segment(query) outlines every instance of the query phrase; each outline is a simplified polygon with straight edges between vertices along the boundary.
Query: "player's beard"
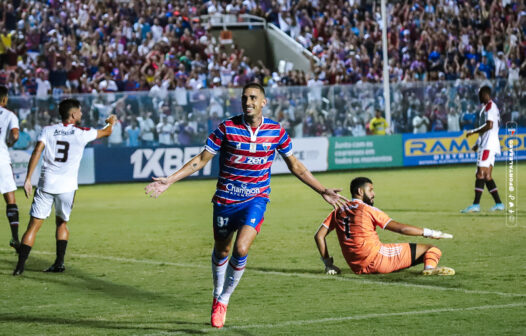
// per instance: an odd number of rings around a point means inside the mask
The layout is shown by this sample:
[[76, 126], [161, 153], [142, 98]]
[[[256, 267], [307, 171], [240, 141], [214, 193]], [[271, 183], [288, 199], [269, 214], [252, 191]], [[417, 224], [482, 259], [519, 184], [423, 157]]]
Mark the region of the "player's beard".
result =
[[363, 202], [371, 206], [375, 205], [374, 204], [374, 198], [372, 199], [368, 197], [364, 194], [363, 197]]

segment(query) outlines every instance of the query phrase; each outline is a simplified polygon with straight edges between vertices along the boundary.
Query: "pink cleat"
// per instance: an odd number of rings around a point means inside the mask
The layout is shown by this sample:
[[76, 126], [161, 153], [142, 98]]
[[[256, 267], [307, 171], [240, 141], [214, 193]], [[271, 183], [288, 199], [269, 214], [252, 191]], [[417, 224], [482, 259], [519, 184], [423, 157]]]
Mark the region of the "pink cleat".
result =
[[213, 299], [212, 310], [211, 308], [211, 312], [212, 314], [215, 308], [215, 305], [216, 307], [218, 301], [216, 297], [214, 297]]
[[212, 309], [211, 320], [211, 325], [216, 328], [222, 328], [224, 325], [226, 317], [227, 305], [224, 304], [216, 300], [214, 300], [214, 305]]

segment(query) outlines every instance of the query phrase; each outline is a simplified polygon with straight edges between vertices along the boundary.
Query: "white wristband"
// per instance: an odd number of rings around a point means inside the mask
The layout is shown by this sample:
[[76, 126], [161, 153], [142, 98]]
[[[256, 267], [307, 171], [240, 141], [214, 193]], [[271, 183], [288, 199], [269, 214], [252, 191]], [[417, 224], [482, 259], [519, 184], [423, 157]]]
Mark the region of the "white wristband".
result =
[[434, 235], [435, 234], [435, 230], [430, 229], [426, 228], [424, 228], [423, 231], [423, 237], [430, 237]]

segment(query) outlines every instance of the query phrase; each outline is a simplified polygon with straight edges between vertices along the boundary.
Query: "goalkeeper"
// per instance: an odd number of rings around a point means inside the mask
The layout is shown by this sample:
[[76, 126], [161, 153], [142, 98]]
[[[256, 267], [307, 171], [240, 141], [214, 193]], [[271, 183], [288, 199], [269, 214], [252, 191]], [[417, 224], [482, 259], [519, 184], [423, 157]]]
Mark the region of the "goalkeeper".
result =
[[340, 269], [333, 264], [333, 259], [329, 253], [325, 237], [333, 230], [336, 231], [343, 255], [353, 272], [357, 274], [388, 273], [407, 268], [424, 262], [423, 275], [455, 275], [454, 269], [447, 267], [439, 267], [438, 263], [442, 254], [438, 247], [428, 244], [403, 243], [393, 244], [382, 244], [376, 232], [376, 226], [398, 233], [411, 236], [421, 236], [434, 239], [447, 238], [452, 238], [452, 235], [429, 229], [416, 227], [400, 223], [393, 220], [386, 214], [373, 206], [375, 196], [372, 181], [365, 177], [359, 177], [352, 180], [350, 187], [352, 199], [347, 205], [347, 209], [339, 209], [332, 211], [322, 224], [315, 235], [315, 240], [327, 274], [340, 274]]

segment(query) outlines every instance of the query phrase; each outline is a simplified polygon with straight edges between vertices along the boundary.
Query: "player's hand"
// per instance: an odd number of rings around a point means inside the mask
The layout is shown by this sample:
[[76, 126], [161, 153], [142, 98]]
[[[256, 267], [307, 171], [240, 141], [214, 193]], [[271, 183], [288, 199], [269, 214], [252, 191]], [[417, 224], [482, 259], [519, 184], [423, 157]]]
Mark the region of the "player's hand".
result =
[[475, 134], [471, 131], [467, 131], [466, 134], [466, 138], [468, 138], [472, 135]]
[[333, 265], [329, 266], [326, 266], [325, 269], [325, 274], [330, 275], [336, 275], [341, 273], [341, 271], [337, 266]]
[[24, 184], [24, 191], [26, 198], [29, 198], [31, 196], [32, 192], [32, 185], [30, 180], [26, 180]]
[[115, 123], [117, 119], [116, 115], [112, 114], [104, 121], [107, 123], [114, 125], [114, 123]]
[[476, 152], [478, 149], [479, 147], [476, 143], [472, 148], [472, 150]]
[[159, 178], [154, 177], [153, 179], [154, 181], [145, 187], [145, 193], [151, 197], [157, 198], [158, 197], [166, 190], [168, 189], [171, 184], [166, 177], [157, 177]]
[[321, 258], [321, 259], [325, 266], [325, 274], [330, 275], [334, 275], [339, 274], [342, 272], [341, 271], [338, 267], [333, 264], [333, 259], [332, 257], [329, 257], [325, 258]]
[[325, 189], [323, 193], [321, 194], [325, 201], [330, 204], [336, 209], [340, 208], [342, 210], [346, 208], [346, 203], [350, 201], [344, 196], [339, 194], [342, 190], [343, 189]]
[[445, 233], [438, 230], [425, 229], [424, 227], [424, 231], [423, 236], [427, 238], [438, 239], [448, 239], [453, 238], [453, 235], [451, 234]]

